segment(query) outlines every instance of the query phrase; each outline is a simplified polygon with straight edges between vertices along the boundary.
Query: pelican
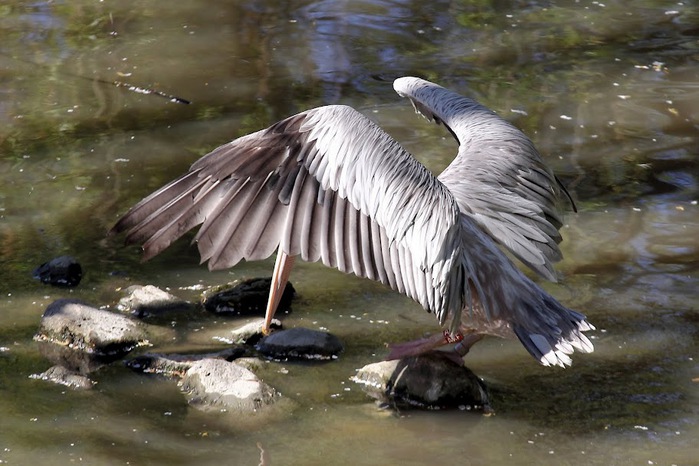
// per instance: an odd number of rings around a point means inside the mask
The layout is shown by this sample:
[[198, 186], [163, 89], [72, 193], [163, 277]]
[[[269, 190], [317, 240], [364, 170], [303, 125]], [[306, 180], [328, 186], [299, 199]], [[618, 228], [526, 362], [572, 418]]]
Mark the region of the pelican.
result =
[[528, 352], [545, 366], [570, 366], [572, 351], [593, 352], [593, 345], [582, 332], [594, 329], [583, 314], [566, 308], [525, 275], [501, 248], [551, 282], [557, 279], [553, 263], [561, 258], [559, 199], [569, 195], [544, 162], [529, 138], [483, 105], [421, 78], [401, 77], [393, 83], [398, 94], [409, 99], [417, 112], [448, 129], [460, 146], [454, 161], [436, 177], [370, 119], [348, 106], [332, 105], [310, 109], [223, 145], [196, 161], [188, 172], [139, 202], [116, 223], [111, 232], [127, 231], [126, 243], [142, 243], [145, 260], [155, 256], [192, 228], [201, 225], [195, 237], [201, 259], [212, 270], [232, 267], [242, 260], [263, 260], [277, 252], [263, 332], [267, 333], [296, 257], [380, 282], [410, 297], [436, 316], [443, 330], [430, 338], [395, 346], [389, 357], [413, 355], [451, 344], [461, 357], [485, 335], [519, 339]]

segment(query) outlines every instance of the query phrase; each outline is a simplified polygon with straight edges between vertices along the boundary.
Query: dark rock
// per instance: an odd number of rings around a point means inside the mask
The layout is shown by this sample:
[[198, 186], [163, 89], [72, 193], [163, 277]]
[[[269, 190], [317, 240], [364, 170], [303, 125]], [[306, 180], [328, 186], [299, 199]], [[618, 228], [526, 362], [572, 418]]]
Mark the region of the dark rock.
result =
[[343, 349], [343, 345], [337, 337], [329, 333], [299, 327], [286, 330], [276, 331], [263, 339], [255, 346], [261, 353], [270, 358], [278, 360], [298, 359], [307, 360], [323, 360], [336, 359], [338, 355]]
[[94, 383], [87, 376], [77, 373], [57, 364], [43, 373], [31, 375], [30, 378], [43, 380], [66, 386], [74, 389], [83, 390], [91, 389]]
[[82, 278], [82, 269], [79, 263], [71, 256], [61, 256], [48, 262], [42, 264], [33, 271], [33, 278], [39, 280], [43, 283], [60, 287], [74, 287], [78, 285]]
[[229, 362], [237, 359], [245, 355], [246, 351], [245, 347], [233, 347], [215, 353], [197, 354], [170, 354], [148, 353], [138, 356], [125, 362], [126, 366], [137, 372], [162, 375], [168, 377], [183, 377], [189, 368], [197, 361], [204, 359], [221, 359]]
[[[266, 309], [271, 283], [271, 278], [254, 278], [245, 281], [231, 288], [216, 292], [205, 297], [203, 303], [206, 310], [220, 315], [239, 316], [264, 315]], [[288, 314], [291, 309], [291, 302], [295, 294], [295, 290], [289, 281], [287, 283], [277, 309], [277, 315], [284, 313]]]
[[162, 314], [166, 312], [173, 311], [191, 310], [193, 307], [190, 303], [175, 296], [152, 285], [140, 286], [142, 285], [133, 285], [124, 290], [125, 296], [120, 299], [116, 307], [119, 311], [128, 312], [140, 318]]
[[122, 357], [136, 347], [147, 344], [147, 334], [145, 329], [140, 323], [118, 314], [97, 309], [77, 300], [59, 299], [49, 305], [42, 316], [40, 330], [34, 338], [40, 342], [40, 350], [45, 357], [54, 363], [84, 374], [94, 371], [102, 365], [113, 361]]
[[452, 408], [477, 409], [489, 414], [492, 413], [485, 384], [474, 373], [464, 366], [456, 363], [438, 352], [432, 352], [419, 356], [370, 364], [361, 368], [352, 380], [362, 386], [364, 391], [371, 397], [386, 405], [399, 408], [446, 409]]
[[181, 386], [191, 404], [201, 409], [211, 409], [224, 410], [238, 414], [253, 413], [275, 403], [280, 396], [275, 390], [260, 380], [254, 373], [238, 364], [220, 359], [203, 359], [193, 363], [186, 372], [182, 381]]

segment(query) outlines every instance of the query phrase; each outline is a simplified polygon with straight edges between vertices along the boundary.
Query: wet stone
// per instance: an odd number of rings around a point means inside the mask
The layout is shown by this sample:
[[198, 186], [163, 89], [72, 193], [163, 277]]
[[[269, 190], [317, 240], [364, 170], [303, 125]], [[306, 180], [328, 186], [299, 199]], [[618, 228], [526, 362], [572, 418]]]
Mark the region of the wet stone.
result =
[[263, 382], [251, 371], [240, 365], [220, 359], [203, 359], [193, 363], [184, 376], [180, 386], [191, 404], [201, 409], [214, 409], [243, 414], [256, 412], [274, 403], [279, 399], [279, 395], [274, 389]]
[[[264, 315], [266, 309], [271, 283], [271, 278], [252, 278], [244, 281], [236, 286], [209, 294], [204, 299], [203, 304], [206, 310], [216, 314], [230, 316], [241, 316]], [[295, 291], [291, 283], [287, 282], [275, 315], [288, 314], [291, 309], [291, 304]]]
[[[264, 324], [264, 318], [259, 318], [245, 324], [230, 331], [230, 337], [218, 338], [229, 343], [238, 344], [255, 345], [265, 336], [262, 332], [262, 328]], [[270, 328], [277, 331], [283, 327], [280, 321], [276, 319], [272, 319], [270, 323]]]
[[40, 374], [34, 374], [30, 376], [30, 378], [47, 381], [78, 390], [86, 390], [91, 389], [94, 384], [88, 377], [79, 373], [70, 370], [60, 365], [50, 367], [47, 371]]
[[133, 285], [124, 290], [125, 295], [120, 299], [116, 307], [119, 311], [130, 313], [139, 318], [158, 315], [172, 311], [184, 311], [193, 309], [192, 304], [156, 287], [152, 285], [140, 286], [142, 285]]
[[40, 343], [39, 349], [43, 356], [55, 364], [80, 373], [89, 373], [104, 365], [122, 357], [136, 347], [147, 344], [147, 332], [139, 323], [119, 314], [94, 308], [78, 300], [60, 299], [48, 305], [42, 317], [40, 328], [34, 339]]
[[219, 359], [230, 362], [239, 358], [245, 355], [247, 351], [245, 347], [235, 346], [237, 347], [228, 348], [218, 352], [202, 354], [171, 354], [147, 353], [125, 361], [126, 366], [135, 371], [142, 373], [162, 375], [168, 377], [183, 377], [187, 371], [191, 368], [194, 363], [203, 359]]
[[290, 329], [277, 331], [262, 339], [255, 347], [266, 357], [277, 360], [326, 360], [335, 359], [343, 349], [341, 341], [335, 336], [325, 332], [298, 327]]
[[418, 356], [370, 364], [358, 370], [352, 380], [361, 385], [364, 392], [382, 404], [400, 409], [408, 408], [431, 409], [451, 409], [455, 408], [479, 410], [488, 414], [492, 412], [486, 387], [482, 380], [466, 367], [458, 364], [438, 352], [433, 352]]
[[32, 275], [34, 279], [39, 279], [42, 283], [60, 287], [74, 287], [78, 285], [82, 278], [82, 269], [80, 264], [71, 256], [60, 256], [42, 264], [33, 271]]
[[263, 367], [267, 362], [257, 357], [241, 357], [236, 359], [235, 358], [235, 363], [240, 366], [245, 368], [255, 373], [263, 369]]

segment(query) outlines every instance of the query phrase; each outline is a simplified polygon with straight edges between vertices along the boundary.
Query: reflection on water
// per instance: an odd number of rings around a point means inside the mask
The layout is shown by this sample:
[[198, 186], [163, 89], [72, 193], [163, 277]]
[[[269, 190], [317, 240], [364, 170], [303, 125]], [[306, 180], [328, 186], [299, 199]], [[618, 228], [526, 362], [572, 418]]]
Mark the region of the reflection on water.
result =
[[[276, 1], [192, 2], [149, 2], [6, 2], [0, 9], [0, 236], [0, 370], [1, 460], [21, 464], [35, 462], [259, 464], [262, 448], [266, 464], [523, 463], [572, 464], [696, 464], [699, 317], [696, 313], [698, 276], [697, 127], [699, 103], [696, 5], [646, 0], [634, 3], [566, 1], [546, 6], [521, 2], [309, 1], [287, 5]], [[192, 284], [212, 285], [271, 272], [271, 260], [211, 274], [199, 266], [196, 251], [183, 240], [152, 261], [141, 265], [137, 251], [103, 237], [116, 218], [137, 200], [185, 170], [192, 161], [217, 145], [308, 107], [330, 103], [349, 103], [373, 118], [432, 170], [442, 170], [456, 150], [449, 135], [420, 119], [392, 92], [391, 78], [415, 73], [476, 97], [526, 131], [575, 196], [581, 212], [565, 217], [561, 285], [542, 284], [565, 304], [587, 313], [597, 327], [594, 354], [577, 356], [570, 370], [540, 368], [516, 342], [489, 339], [475, 346], [466, 363], [492, 387], [496, 416], [486, 418], [466, 412], [379, 412], [349, 380], [355, 369], [386, 355], [385, 345], [436, 330], [435, 320], [410, 301], [379, 285], [310, 264], [298, 266], [291, 278], [300, 295], [286, 324], [327, 329], [342, 338], [347, 350], [337, 362], [319, 365], [268, 363], [264, 379], [299, 404], [286, 420], [243, 426], [231, 417], [189, 409], [174, 382], [136, 375], [117, 364], [95, 374], [96, 389], [82, 394], [27, 378], [47, 367], [32, 339], [45, 305], [60, 297], [78, 297], [95, 304], [114, 304], [117, 286], [149, 282], [195, 300]], [[46, 288], [31, 280], [31, 269], [63, 253], [77, 256], [86, 272], [81, 286], [71, 291]], [[177, 337], [169, 349], [217, 347], [214, 338], [236, 324], [206, 315], [192, 320], [175, 319]], [[180, 96], [194, 102], [185, 107], [100, 82], [118, 80]]]

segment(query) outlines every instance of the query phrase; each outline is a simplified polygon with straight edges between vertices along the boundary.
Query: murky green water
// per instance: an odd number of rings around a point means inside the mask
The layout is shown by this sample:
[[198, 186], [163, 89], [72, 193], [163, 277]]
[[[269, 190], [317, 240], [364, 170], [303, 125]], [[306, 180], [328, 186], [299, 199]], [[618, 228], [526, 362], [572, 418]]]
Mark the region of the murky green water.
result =
[[[9, 0], [0, 5], [0, 415], [0, 461], [12, 464], [160, 464], [259, 464], [263, 448], [265, 464], [699, 464], [699, 297], [699, 188], [699, 3], [670, 1], [455, 2], [361, 1], [278, 2], [274, 1], [118, 1], [26, 2]], [[329, 103], [349, 103], [373, 118], [432, 169], [439, 172], [456, 152], [450, 137], [417, 117], [393, 92], [390, 79], [407, 73], [421, 75], [477, 98], [525, 130], [576, 197], [581, 212], [565, 217], [563, 284], [544, 286], [567, 305], [585, 312], [596, 326], [594, 354], [575, 356], [572, 369], [543, 369], [515, 342], [490, 339], [477, 345], [466, 363], [492, 387], [496, 416], [486, 418], [470, 412], [406, 412], [399, 415], [377, 410], [349, 380], [356, 368], [384, 357], [384, 344], [414, 338], [437, 326], [416, 304], [375, 284], [312, 265], [297, 266], [292, 279], [300, 295], [286, 324], [328, 329], [344, 340], [347, 350], [336, 363], [313, 365], [268, 363], [264, 378], [297, 404], [289, 414], [244, 422], [222, 413], [203, 413], [189, 407], [173, 382], [134, 374], [118, 364], [94, 374], [96, 389], [83, 394], [28, 378], [48, 367], [32, 339], [45, 305], [60, 297], [79, 297], [97, 305], [114, 305], [116, 288], [132, 283], [151, 283], [192, 298], [191, 285], [209, 285], [271, 273], [272, 261], [241, 265], [230, 271], [209, 273], [184, 239], [147, 264], [140, 264], [137, 250], [105, 238], [105, 232], [130, 205], [185, 170], [194, 159], [221, 143], [309, 107]], [[31, 270], [39, 264], [62, 253], [77, 256], [86, 272], [82, 284], [74, 290], [51, 289], [31, 280]], [[203, 316], [176, 322], [177, 337], [168, 348], [219, 348], [213, 338], [237, 323]], [[100, 80], [129, 82], [192, 100], [189, 107], [110, 85]]]

